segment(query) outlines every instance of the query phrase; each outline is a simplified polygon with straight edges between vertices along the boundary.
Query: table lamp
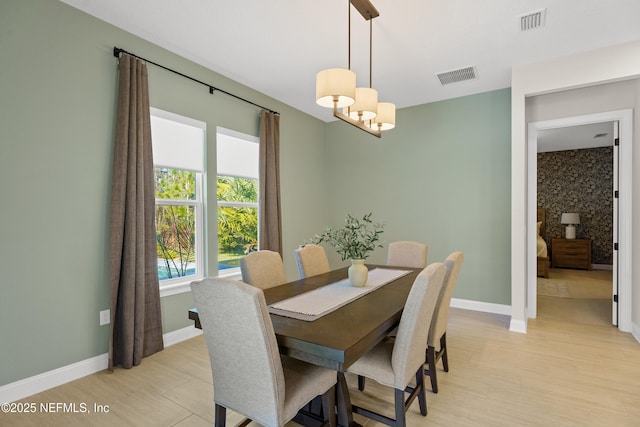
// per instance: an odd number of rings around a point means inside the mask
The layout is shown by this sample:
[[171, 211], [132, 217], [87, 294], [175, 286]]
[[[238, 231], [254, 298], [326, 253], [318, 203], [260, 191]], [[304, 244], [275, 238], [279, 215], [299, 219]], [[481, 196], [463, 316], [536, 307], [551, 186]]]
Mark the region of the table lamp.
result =
[[575, 225], [580, 224], [580, 217], [578, 213], [562, 213], [561, 218], [561, 224], [567, 224], [566, 231], [566, 239], [576, 239], [576, 234]]

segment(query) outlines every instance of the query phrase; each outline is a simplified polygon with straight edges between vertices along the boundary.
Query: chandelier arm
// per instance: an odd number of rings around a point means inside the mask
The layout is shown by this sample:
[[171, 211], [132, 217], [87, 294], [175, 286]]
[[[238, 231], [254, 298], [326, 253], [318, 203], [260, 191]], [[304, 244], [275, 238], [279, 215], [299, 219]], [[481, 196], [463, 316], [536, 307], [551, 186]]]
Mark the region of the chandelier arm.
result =
[[337, 107], [337, 99], [334, 100], [333, 116], [366, 132], [381, 139], [382, 133], [380, 130], [375, 130], [366, 126], [364, 122], [354, 120], [348, 116], [340, 112]]
[[368, 0], [350, 0], [350, 2], [358, 11], [362, 15], [365, 20], [370, 20], [379, 16], [379, 12], [372, 3]]

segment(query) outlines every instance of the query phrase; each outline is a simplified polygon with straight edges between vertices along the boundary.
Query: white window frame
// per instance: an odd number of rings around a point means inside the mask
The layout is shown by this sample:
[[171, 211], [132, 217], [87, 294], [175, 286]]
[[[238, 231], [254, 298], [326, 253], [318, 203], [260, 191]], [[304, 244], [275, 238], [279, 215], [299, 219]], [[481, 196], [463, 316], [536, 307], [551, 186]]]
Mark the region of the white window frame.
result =
[[[259, 139], [258, 137], [221, 127], [217, 127], [216, 130], [217, 135], [216, 136], [217, 140], [222, 137], [226, 136], [243, 140], [244, 141], [259, 144]], [[217, 205], [216, 208], [221, 207], [256, 208], [258, 213], [258, 246], [260, 231], [259, 229], [261, 210], [258, 202], [245, 202], [222, 201], [216, 200]], [[219, 263], [218, 254], [219, 256], [218, 248], [216, 248], [216, 267], [218, 270], [218, 276], [228, 278], [232, 277], [240, 279], [241, 272], [239, 267], [220, 270], [218, 269]], [[245, 176], [231, 174], [224, 174], [224, 176], [247, 177]], [[258, 184], [259, 189], [259, 176], [257, 176]], [[217, 220], [216, 222], [216, 236], [217, 234]], [[216, 178], [216, 182], [218, 176], [219, 176], [217, 171]], [[258, 169], [255, 175], [259, 175]], [[258, 201], [260, 197], [258, 193]]]
[[163, 280], [159, 281], [160, 293], [161, 297], [183, 293], [190, 292], [190, 284], [192, 281], [199, 280], [207, 276], [205, 271], [206, 265], [205, 261], [206, 257], [204, 244], [205, 234], [204, 193], [203, 189], [204, 161], [206, 155], [204, 151], [206, 146], [206, 123], [198, 120], [172, 113], [152, 107], [151, 106], [150, 111], [152, 116], [201, 129], [203, 133], [201, 166], [200, 171], [188, 169], [166, 164], [154, 164], [154, 168], [163, 168], [179, 170], [185, 170], [195, 172], [195, 200], [155, 199], [155, 206], [194, 206], [195, 213], [194, 225], [195, 231], [196, 274], [192, 275]]

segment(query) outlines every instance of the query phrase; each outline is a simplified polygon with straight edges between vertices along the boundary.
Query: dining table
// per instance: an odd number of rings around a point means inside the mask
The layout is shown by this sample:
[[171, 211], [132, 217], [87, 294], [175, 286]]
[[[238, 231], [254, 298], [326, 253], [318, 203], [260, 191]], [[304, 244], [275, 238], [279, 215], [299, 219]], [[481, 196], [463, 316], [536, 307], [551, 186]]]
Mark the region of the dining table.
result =
[[[350, 396], [345, 374], [349, 366], [369, 351], [398, 326], [406, 300], [415, 279], [422, 269], [367, 264], [370, 279], [376, 273], [391, 273], [393, 278], [371, 290], [366, 290], [359, 296], [316, 316], [300, 316], [298, 312], [289, 315], [278, 306], [307, 294], [313, 300], [317, 299], [315, 295], [321, 292], [327, 293], [330, 289], [325, 287], [335, 286], [348, 280], [348, 267], [341, 268], [322, 274], [283, 284], [264, 290], [264, 294], [281, 354], [310, 363], [336, 370], [337, 374], [336, 399], [338, 425], [345, 427], [357, 426], [353, 419]], [[305, 424], [312, 424], [318, 417], [311, 411], [303, 412], [299, 421]], [[197, 309], [189, 309], [189, 317], [200, 327]], [[399, 270], [394, 273], [388, 270]]]

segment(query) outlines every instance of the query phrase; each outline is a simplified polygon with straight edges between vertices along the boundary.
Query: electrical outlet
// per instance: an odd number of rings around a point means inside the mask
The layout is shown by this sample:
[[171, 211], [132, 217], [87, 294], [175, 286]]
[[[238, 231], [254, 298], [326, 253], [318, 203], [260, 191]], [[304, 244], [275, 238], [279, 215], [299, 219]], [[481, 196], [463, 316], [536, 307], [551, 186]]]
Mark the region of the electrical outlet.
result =
[[110, 310], [108, 309], [106, 310], [104, 310], [100, 311], [99, 316], [100, 314], [100, 325], [110, 324]]

